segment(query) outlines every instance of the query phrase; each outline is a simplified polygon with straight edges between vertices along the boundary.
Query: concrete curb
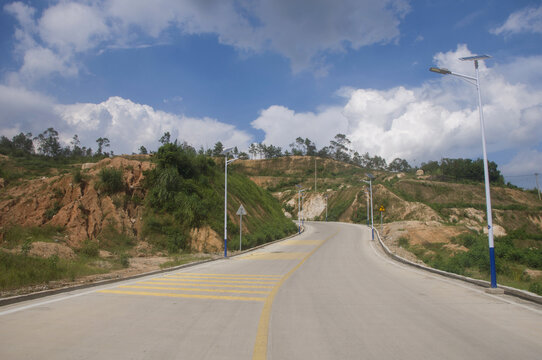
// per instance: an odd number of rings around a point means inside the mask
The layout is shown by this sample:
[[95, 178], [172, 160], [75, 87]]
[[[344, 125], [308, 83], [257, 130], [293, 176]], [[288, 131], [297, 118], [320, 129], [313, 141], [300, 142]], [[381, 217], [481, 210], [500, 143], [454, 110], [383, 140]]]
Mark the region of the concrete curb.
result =
[[[380, 236], [379, 232], [376, 229], [374, 230], [377, 235], [378, 241], [386, 254], [391, 258], [397, 261], [416, 268], [443, 276], [463, 281], [485, 288], [489, 291], [491, 291], [491, 286], [490, 282], [472, 278], [432, 268], [412, 262], [395, 254], [385, 245]], [[510, 295], [542, 305], [542, 296], [526, 291], [506, 286], [498, 285], [498, 289], [502, 289], [506, 295]]]
[[[104, 280], [85, 284], [70, 286], [54, 289], [47, 290], [4, 298], [0, 298], [0, 307], [3, 306], [25, 301], [78, 290], [110, 284], [122, 281], [132, 280], [138, 278], [160, 274], [207, 263], [224, 259], [222, 256], [221, 258], [198, 261], [185, 264], [165, 269], [156, 270], [149, 272], [133, 275], [126, 277]], [[300, 235], [297, 231], [296, 233], [287, 237], [260, 245], [243, 251], [229, 257], [235, 257], [259, 249], [268, 245], [280, 242], [291, 238]], [[302, 227], [301, 234], [306, 230]]]

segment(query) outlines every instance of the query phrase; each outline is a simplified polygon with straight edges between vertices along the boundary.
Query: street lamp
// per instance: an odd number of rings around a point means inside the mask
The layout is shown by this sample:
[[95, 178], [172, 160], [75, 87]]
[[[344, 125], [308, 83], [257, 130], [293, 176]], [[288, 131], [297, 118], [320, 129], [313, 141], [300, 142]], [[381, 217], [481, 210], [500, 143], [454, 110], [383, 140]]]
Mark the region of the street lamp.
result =
[[370, 186], [370, 203], [371, 211], [370, 209], [371, 219], [371, 225], [372, 235], [372, 239], [374, 242], [374, 231], [373, 212], [373, 206], [372, 187], [372, 180], [376, 178], [372, 175], [373, 174], [368, 173], [366, 174], [369, 179], [369, 181], [363, 180], [362, 181], [369, 184]]
[[238, 158], [234, 158], [230, 160], [228, 160], [228, 156], [230, 152], [232, 152], [234, 148], [230, 147], [225, 149], [220, 154], [225, 156], [225, 186], [224, 209], [224, 256], [226, 259], [227, 255], [227, 166]]
[[304, 190], [305, 192], [305, 189], [303, 189], [302, 190], [301, 185], [297, 184], [296, 186], [298, 189], [298, 221], [299, 235], [301, 232], [301, 222], [300, 218], [301, 208], [301, 195]]
[[487, 154], [486, 148], [485, 131], [479, 77], [479, 60], [484, 60], [491, 57], [487, 55], [477, 55], [473, 56], [460, 58], [461, 61], [474, 61], [475, 72], [476, 76], [474, 77], [461, 74], [455, 73], [447, 69], [432, 67], [428, 70], [444, 75], [453, 75], [459, 77], [476, 86], [478, 95], [478, 103], [480, 123], [482, 138], [482, 143], [484, 163], [485, 190], [487, 214], [489, 251], [490, 261], [491, 288], [496, 288], [497, 286], [495, 265], [494, 242], [493, 235], [492, 212], [490, 192], [489, 181], [489, 176]]

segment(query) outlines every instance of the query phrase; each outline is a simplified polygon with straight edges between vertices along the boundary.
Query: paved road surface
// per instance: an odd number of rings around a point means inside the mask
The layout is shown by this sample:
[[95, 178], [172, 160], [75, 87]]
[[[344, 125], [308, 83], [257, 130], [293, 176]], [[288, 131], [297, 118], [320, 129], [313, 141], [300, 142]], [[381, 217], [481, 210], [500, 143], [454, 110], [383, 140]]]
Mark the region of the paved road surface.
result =
[[479, 288], [401, 265], [385, 257], [370, 239], [370, 232], [367, 228], [348, 224], [310, 223], [302, 235], [241, 256], [200, 265], [179, 271], [36, 300], [0, 308], [0, 359], [328, 359], [542, 359], [542, 307], [501, 295], [497, 296], [486, 294]]

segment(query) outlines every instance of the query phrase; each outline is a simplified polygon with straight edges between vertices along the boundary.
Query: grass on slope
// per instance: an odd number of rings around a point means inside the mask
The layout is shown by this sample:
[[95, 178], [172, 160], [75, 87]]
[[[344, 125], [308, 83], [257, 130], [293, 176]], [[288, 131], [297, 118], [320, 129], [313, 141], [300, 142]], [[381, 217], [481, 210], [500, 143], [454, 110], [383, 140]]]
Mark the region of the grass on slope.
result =
[[[146, 184], [148, 191], [146, 199], [147, 209], [143, 234], [153, 246], [167, 250], [171, 253], [189, 249], [190, 229], [209, 226], [219, 234], [223, 234], [223, 218], [224, 184], [223, 159], [219, 159], [218, 164], [208, 157], [197, 153], [188, 146], [168, 143], [160, 147], [155, 156], [157, 166], [146, 174]], [[230, 239], [238, 236], [239, 228], [234, 219], [240, 203], [244, 205], [249, 215], [244, 218], [244, 225], [250, 233], [244, 238], [247, 247], [277, 239], [295, 230], [295, 225], [283, 215], [280, 205], [268, 192], [258, 187], [245, 176], [237, 172], [230, 166], [228, 173], [229, 216], [227, 226]], [[228, 245], [233, 246], [231, 240]]]
[[[490, 274], [489, 253], [487, 235], [471, 233], [452, 238], [452, 244], [465, 247], [468, 251], [454, 250], [442, 243], [425, 243], [417, 245], [411, 245], [406, 237], [399, 239], [399, 245], [413, 253], [431, 267], [458, 274], [482, 279], [489, 280]], [[523, 231], [516, 231], [506, 236], [495, 238], [496, 271], [498, 283], [524, 289], [542, 295], [542, 279], [531, 278], [528, 274], [527, 269], [542, 270], [542, 234], [528, 234]], [[525, 240], [529, 240], [530, 246], [525, 246]]]

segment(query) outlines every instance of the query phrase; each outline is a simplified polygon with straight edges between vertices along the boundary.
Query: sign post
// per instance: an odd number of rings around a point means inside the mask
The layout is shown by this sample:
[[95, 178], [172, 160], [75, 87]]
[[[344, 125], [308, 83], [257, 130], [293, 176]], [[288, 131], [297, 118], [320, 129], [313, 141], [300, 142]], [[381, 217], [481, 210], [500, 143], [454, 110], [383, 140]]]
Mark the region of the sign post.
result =
[[379, 210], [381, 215], [381, 232], [383, 235], [383, 214], [385, 211], [385, 210], [384, 206], [380, 206]]
[[241, 204], [236, 214], [239, 216], [240, 216], [240, 236], [239, 249], [241, 252], [242, 248], [242, 219], [243, 215], [247, 215], [247, 213], [245, 209], [242, 204]]

